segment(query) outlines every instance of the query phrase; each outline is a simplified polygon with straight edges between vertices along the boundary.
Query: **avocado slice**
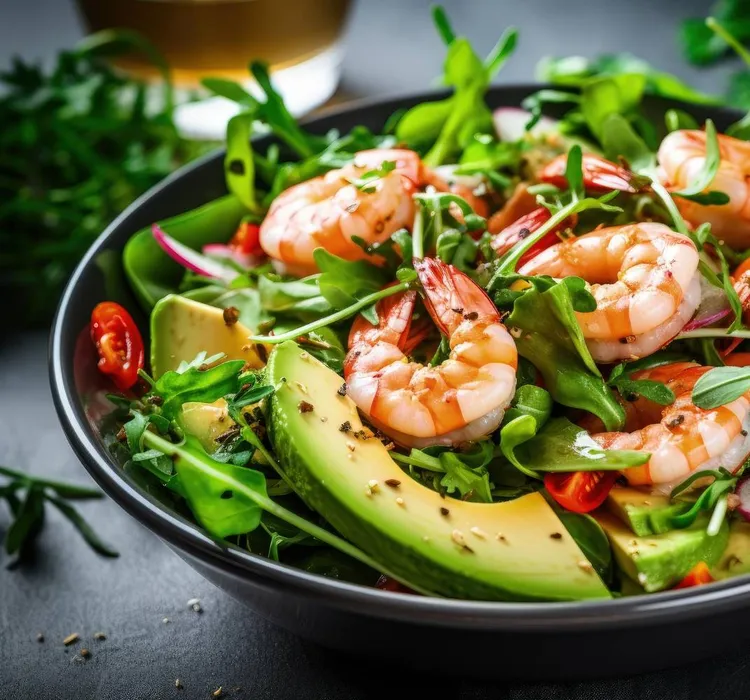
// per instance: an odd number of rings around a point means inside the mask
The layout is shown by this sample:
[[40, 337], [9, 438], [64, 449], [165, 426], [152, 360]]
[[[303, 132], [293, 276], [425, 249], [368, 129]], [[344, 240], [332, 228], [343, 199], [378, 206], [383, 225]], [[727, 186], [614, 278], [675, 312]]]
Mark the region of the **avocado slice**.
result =
[[264, 366], [256, 346], [246, 339], [252, 332], [239, 322], [229, 325], [225, 323], [223, 310], [179, 295], [167, 295], [156, 304], [151, 315], [151, 369], [155, 379], [168, 371], [177, 369], [181, 362], [193, 360], [198, 353], [205, 351], [208, 356], [223, 352], [228, 360], [243, 359], [254, 369]]
[[634, 536], [629, 527], [616, 517], [604, 511], [599, 511], [593, 515], [606, 532], [611, 544], [616, 563], [622, 572], [642, 586], [646, 592], [663, 590], [677, 583], [697, 564], [702, 561], [711, 566], [718, 562], [727, 545], [729, 537], [729, 526], [725, 520], [716, 536], [709, 536], [706, 532], [708, 516], [699, 517], [691, 527], [684, 529], [676, 529], [663, 534], [648, 536]]
[[634, 534], [638, 536], [646, 536], [662, 534], [673, 530], [672, 518], [686, 511], [691, 507], [690, 503], [681, 501], [673, 503], [668, 496], [651, 494], [647, 491], [631, 487], [614, 487], [610, 493], [605, 504], [607, 509], [629, 526]]
[[226, 400], [222, 398], [212, 403], [196, 402], [188, 402], [183, 405], [180, 422], [185, 431], [196, 437], [206, 451], [210, 454], [216, 451], [218, 444], [216, 438], [223, 434], [236, 423], [229, 417]]
[[341, 392], [342, 378], [289, 340], [272, 351], [267, 368], [268, 381], [279, 387], [267, 404], [269, 436], [283, 469], [302, 500], [324, 517], [335, 529], [404, 579], [443, 596], [489, 600], [571, 600], [610, 597], [610, 593], [540, 493], [530, 494], [509, 502], [490, 504], [467, 502], [442, 497], [405, 474], [378, 439], [357, 437], [363, 426], [354, 403]]
[[729, 538], [727, 546], [717, 564], [713, 566], [711, 572], [714, 578], [719, 580], [743, 574], [750, 573], [750, 523], [736, 518], [729, 524]]

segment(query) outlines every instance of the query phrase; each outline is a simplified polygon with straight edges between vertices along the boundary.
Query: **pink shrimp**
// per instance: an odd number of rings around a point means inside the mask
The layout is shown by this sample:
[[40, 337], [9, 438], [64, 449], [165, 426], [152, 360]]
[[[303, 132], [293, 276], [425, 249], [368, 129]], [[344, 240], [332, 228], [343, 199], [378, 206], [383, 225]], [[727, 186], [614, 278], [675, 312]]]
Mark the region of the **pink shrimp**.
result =
[[632, 485], [655, 485], [657, 491], [667, 493], [692, 473], [721, 466], [731, 471], [737, 469], [750, 453], [750, 438], [747, 431], [750, 426], [750, 391], [724, 406], [713, 409], [700, 409], [692, 403], [692, 390], [699, 378], [711, 369], [692, 362], [678, 362], [640, 371], [632, 375], [634, 379], [646, 379], [662, 382], [674, 392], [677, 400], [670, 406], [660, 406], [641, 397], [634, 402], [626, 402], [627, 413], [626, 432], [603, 432], [592, 435], [593, 439], [605, 449], [639, 450], [652, 453], [649, 461], [643, 465], [626, 469], [623, 474]]
[[[750, 143], [720, 133], [717, 137], [720, 151], [720, 163], [715, 177], [708, 189], [726, 193], [729, 197], [729, 203], [722, 205], [702, 205], [677, 196], [675, 201], [685, 219], [695, 226], [708, 221], [711, 225], [713, 234], [733, 248], [742, 249], [750, 247]], [[658, 151], [658, 159], [664, 183], [669, 189], [679, 190], [689, 185], [704, 166], [706, 158], [706, 132], [697, 130], [682, 130], [672, 132], [663, 139]]]
[[610, 362], [649, 355], [673, 339], [694, 314], [701, 298], [697, 249], [688, 237], [673, 231], [663, 224], [649, 222], [601, 229], [564, 241], [542, 251], [520, 269], [522, 275], [546, 274], [553, 277], [580, 276], [588, 283], [597, 303], [596, 311], [575, 314], [592, 355], [599, 362]]
[[438, 366], [425, 366], [409, 360], [404, 351], [410, 332], [411, 320], [417, 297], [416, 292], [410, 291], [382, 300], [378, 306], [379, 323], [376, 327], [360, 316], [352, 327], [344, 370], [348, 394], [373, 424], [400, 444], [409, 446], [450, 445], [481, 438], [497, 428], [514, 393], [516, 380], [517, 353], [515, 344], [501, 320], [498, 310], [483, 290], [467, 276], [452, 266], [433, 258], [427, 258], [414, 264], [424, 290], [426, 307], [430, 316], [444, 335], [448, 337], [451, 350], [449, 358]]
[[[415, 152], [403, 149], [377, 149], [357, 153], [352, 164], [290, 187], [274, 200], [260, 228], [260, 245], [280, 271], [298, 275], [310, 274], [317, 271], [312, 252], [319, 247], [348, 260], [358, 260], [369, 256], [352, 240], [357, 237], [370, 244], [386, 241], [398, 229], [412, 226], [415, 211], [412, 196], [421, 177], [422, 167], [420, 158]], [[395, 169], [373, 180], [364, 188], [352, 183], [367, 172], [377, 169], [388, 161], [396, 163]]]

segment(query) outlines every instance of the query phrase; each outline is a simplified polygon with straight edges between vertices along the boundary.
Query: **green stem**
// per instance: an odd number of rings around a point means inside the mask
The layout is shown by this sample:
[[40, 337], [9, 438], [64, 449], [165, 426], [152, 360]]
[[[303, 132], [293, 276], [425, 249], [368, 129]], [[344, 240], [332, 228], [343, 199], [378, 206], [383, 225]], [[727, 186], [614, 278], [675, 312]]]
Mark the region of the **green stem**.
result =
[[377, 571], [381, 571], [391, 577], [401, 581], [411, 588], [427, 595], [435, 594], [403, 580], [403, 578], [389, 571], [358, 548], [335, 534], [316, 525], [280, 505], [267, 496], [252, 489], [243, 483], [235, 480], [223, 473], [211, 469], [210, 459], [198, 460], [189, 452], [147, 430], [144, 436], [144, 443], [166, 455], [192, 461], [195, 467], [226, 483], [233, 490], [242, 494], [263, 510], [292, 525]]
[[707, 535], [713, 537], [717, 535], [725, 518], [727, 510], [727, 496], [723, 495], [717, 502], [707, 527]]
[[717, 338], [721, 337], [732, 338], [739, 338], [750, 339], [750, 330], [729, 331], [725, 328], [704, 328], [682, 333], [676, 336], [675, 340], [681, 340], [701, 338]]
[[0, 474], [15, 479], [22, 481], [25, 485], [36, 485], [56, 491], [61, 490], [67, 493], [75, 494], [80, 498], [102, 498], [103, 494], [98, 490], [57, 481], [37, 478], [26, 473], [10, 469], [6, 467], [0, 466]]
[[259, 450], [268, 463], [276, 472], [290, 489], [294, 490], [294, 485], [270, 452], [247, 423], [241, 411], [239, 415], [240, 422], [243, 426], [241, 433], [242, 437], [250, 444]]
[[415, 459], [409, 456], [394, 452], [391, 452], [390, 455], [396, 462], [435, 472], [446, 473], [438, 458], [424, 454], [420, 459]]
[[663, 185], [653, 178], [650, 187], [662, 202], [672, 218], [677, 231], [692, 238], [689, 230], [673, 198]]
[[413, 225], [412, 240], [413, 241], [412, 248], [413, 258], [419, 260], [423, 259], [424, 255], [424, 213], [422, 207], [418, 206]]
[[536, 243], [540, 240], [548, 233], [564, 221], [580, 207], [580, 201], [576, 200], [563, 207], [538, 229], [532, 235], [528, 236], [506, 253], [500, 261], [495, 274], [506, 274], [514, 272], [519, 261], [524, 254]]
[[290, 340], [294, 340], [313, 331], [336, 323], [352, 316], [383, 298], [408, 290], [411, 283], [404, 282], [365, 296], [354, 304], [330, 315], [279, 335], [268, 336], [258, 335], [250, 335], [248, 341], [256, 343], [277, 344]]
[[750, 52], [727, 30], [713, 17], [708, 17], [705, 21], [706, 26], [710, 28], [713, 32], [725, 41], [750, 68]]

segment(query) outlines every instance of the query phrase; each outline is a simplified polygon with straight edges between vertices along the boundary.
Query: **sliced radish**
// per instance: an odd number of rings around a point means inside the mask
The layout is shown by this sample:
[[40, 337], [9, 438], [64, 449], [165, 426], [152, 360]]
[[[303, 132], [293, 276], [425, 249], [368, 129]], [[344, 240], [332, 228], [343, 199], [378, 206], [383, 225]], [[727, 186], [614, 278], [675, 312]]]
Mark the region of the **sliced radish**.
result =
[[500, 107], [493, 112], [493, 119], [496, 132], [501, 141], [517, 141], [527, 134], [538, 137], [546, 134], [558, 132], [558, 121], [543, 115], [528, 133], [525, 126], [532, 120], [533, 115], [529, 112], [520, 108], [506, 107]]
[[183, 267], [202, 276], [220, 280], [228, 284], [238, 276], [237, 271], [231, 268], [203, 255], [179, 242], [165, 233], [158, 224], [152, 224], [152, 233], [156, 241], [166, 254]]
[[742, 477], [738, 482], [735, 490], [735, 494], [740, 500], [736, 510], [746, 521], [750, 521], [750, 475]]

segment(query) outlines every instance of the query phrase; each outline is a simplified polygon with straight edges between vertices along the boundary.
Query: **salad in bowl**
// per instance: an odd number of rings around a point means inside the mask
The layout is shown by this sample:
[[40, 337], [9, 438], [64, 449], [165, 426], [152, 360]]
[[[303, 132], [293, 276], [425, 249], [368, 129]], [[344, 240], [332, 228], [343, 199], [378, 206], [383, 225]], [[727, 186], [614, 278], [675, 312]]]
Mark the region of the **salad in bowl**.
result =
[[[266, 99], [257, 99], [232, 82], [210, 78], [205, 85], [244, 107], [228, 124], [225, 172], [228, 195], [134, 233], [124, 248], [123, 265], [129, 284], [151, 322], [146, 340], [126, 309], [105, 301], [92, 310], [90, 334], [112, 388], [102, 425], [110, 451], [124, 469], [192, 518], [214, 539], [315, 572], [403, 593], [476, 600], [543, 601], [602, 599], [701, 585], [750, 571], [750, 483], [743, 474], [750, 451], [750, 352], [745, 349], [750, 308], [750, 127], [746, 118], [720, 133], [711, 120], [699, 124], [686, 110], [666, 111], [663, 127], [645, 118], [640, 108], [647, 78], [639, 74], [595, 77], [580, 90], [536, 92], [521, 108], [490, 109], [484, 99], [491, 80], [512, 53], [517, 33], [509, 29], [484, 61], [436, 9], [435, 21], [447, 48], [443, 80], [453, 93], [393, 114], [378, 134], [363, 127], [321, 135], [308, 132], [291, 117], [260, 64], [250, 67]], [[541, 115], [549, 101], [570, 107], [560, 121]], [[252, 135], [270, 132], [277, 138], [265, 152], [256, 151]]]

